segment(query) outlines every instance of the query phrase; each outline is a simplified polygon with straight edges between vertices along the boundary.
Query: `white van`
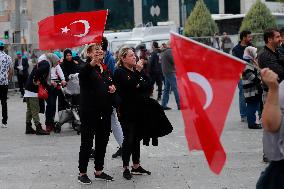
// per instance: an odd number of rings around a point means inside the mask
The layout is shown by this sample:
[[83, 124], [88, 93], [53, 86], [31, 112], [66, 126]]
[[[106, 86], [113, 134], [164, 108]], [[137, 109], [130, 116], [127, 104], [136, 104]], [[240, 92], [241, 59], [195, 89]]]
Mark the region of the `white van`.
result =
[[108, 46], [108, 50], [109, 50], [113, 53], [115, 53], [124, 43], [130, 39], [132, 35], [132, 31], [127, 31], [129, 32], [116, 32], [108, 33], [104, 33], [104, 37], [106, 37], [108, 41], [109, 45]]
[[139, 45], [144, 44], [149, 51], [151, 48], [151, 44], [153, 41], [157, 41], [159, 43], [159, 47], [162, 43], [166, 43], [170, 38], [170, 32], [172, 31], [176, 32], [177, 30], [176, 26], [173, 24], [165, 25], [161, 25], [161, 24], [157, 26], [143, 27], [134, 28], [132, 31], [132, 35], [130, 39], [123, 44], [123, 46], [137, 48]]

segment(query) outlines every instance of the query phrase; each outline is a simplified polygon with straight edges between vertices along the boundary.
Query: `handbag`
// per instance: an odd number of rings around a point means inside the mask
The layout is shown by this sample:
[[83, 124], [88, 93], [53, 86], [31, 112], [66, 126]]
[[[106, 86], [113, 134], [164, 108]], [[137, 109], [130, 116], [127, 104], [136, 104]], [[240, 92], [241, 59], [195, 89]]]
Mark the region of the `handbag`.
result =
[[39, 84], [38, 87], [38, 98], [40, 99], [44, 99], [44, 100], [48, 99], [48, 92], [46, 88], [41, 84]]

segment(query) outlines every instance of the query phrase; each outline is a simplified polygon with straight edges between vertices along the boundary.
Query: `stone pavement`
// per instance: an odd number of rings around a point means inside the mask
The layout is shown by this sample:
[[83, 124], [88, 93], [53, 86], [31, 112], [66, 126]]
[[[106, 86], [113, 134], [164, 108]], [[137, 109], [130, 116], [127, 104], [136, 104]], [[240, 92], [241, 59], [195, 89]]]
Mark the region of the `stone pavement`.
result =
[[[0, 128], [0, 189], [70, 189], [74, 188], [89, 189], [191, 189], [250, 189], [255, 188], [255, 184], [261, 172], [266, 166], [262, 161], [262, 130], [248, 130], [245, 124], [240, 123], [238, 108], [238, 96], [235, 95], [222, 137], [222, 142], [227, 153], [227, 161], [222, 173], [218, 176], [213, 174], [209, 169], [205, 158], [202, 152], [189, 152], [187, 148], [186, 139], [184, 133], [184, 127], [181, 112], [175, 109], [166, 112], [175, 130], [169, 135], [160, 139], [158, 147], [148, 147], [142, 146], [141, 151], [141, 156], [142, 166], [153, 173], [149, 176], [134, 176], [134, 180], [126, 181], [122, 176], [122, 163], [121, 158], [115, 159], [111, 159], [111, 154], [116, 151], [117, 145], [112, 134], [108, 145], [105, 163], [105, 172], [111, 175], [115, 178], [114, 182], [95, 181], [93, 173], [93, 162], [90, 162], [88, 172], [89, 177], [93, 180], [93, 184], [88, 186], [80, 185], [77, 181], [78, 167], [78, 155], [80, 143], [80, 137], [65, 124], [61, 133], [48, 136], [25, 135], [25, 114], [26, 108], [19, 94], [10, 91], [8, 103], [9, 112], [8, 129]], [[173, 108], [177, 108], [171, 95], [169, 106]], [[42, 124], [45, 118], [41, 117]]]

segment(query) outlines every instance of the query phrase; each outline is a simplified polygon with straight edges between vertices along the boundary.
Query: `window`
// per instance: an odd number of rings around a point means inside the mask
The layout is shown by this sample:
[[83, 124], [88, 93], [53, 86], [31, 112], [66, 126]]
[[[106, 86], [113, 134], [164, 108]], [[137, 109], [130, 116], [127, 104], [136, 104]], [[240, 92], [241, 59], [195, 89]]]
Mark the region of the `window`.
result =
[[76, 0], [68, 0], [67, 3], [67, 9], [70, 10], [75, 11], [79, 10], [80, 6], [80, 1]]

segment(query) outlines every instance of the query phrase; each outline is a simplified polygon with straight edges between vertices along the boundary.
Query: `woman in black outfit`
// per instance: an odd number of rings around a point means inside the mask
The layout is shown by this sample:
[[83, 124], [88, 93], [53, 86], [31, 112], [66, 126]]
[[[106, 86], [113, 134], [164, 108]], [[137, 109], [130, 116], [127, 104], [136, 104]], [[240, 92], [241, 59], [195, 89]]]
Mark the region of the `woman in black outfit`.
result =
[[92, 44], [87, 49], [87, 53], [88, 57], [86, 65], [81, 70], [79, 74], [80, 90], [80, 117], [82, 125], [81, 126], [81, 143], [79, 157], [79, 169], [80, 173], [78, 177], [78, 182], [85, 184], [91, 184], [91, 180], [87, 177], [87, 168], [90, 154], [93, 144], [94, 134], [95, 136], [95, 178], [110, 181], [114, 179], [103, 172], [104, 159], [107, 145], [111, 129], [112, 97], [116, 89], [112, 83], [111, 74], [103, 64], [103, 52], [100, 45], [96, 44]]
[[[141, 138], [139, 133], [140, 129], [139, 121], [141, 121], [141, 115], [139, 115], [139, 110], [141, 107], [143, 99], [147, 96], [149, 96], [149, 91], [151, 88], [151, 83], [147, 77], [141, 72], [143, 68], [143, 60], [141, 60], [136, 63], [136, 57], [132, 49], [128, 48], [122, 48], [119, 53], [119, 57], [116, 70], [114, 74], [114, 82], [117, 88], [117, 92], [121, 99], [121, 103], [119, 107], [119, 119], [121, 123], [123, 132], [124, 138], [122, 146], [122, 156], [124, 171], [122, 176], [128, 180], [132, 178], [131, 174], [146, 174], [150, 175], [152, 172], [147, 171], [140, 166], [140, 142]], [[133, 166], [130, 174], [129, 169], [129, 163], [131, 154], [132, 156]]]
[[[60, 65], [61, 68], [64, 74], [64, 76], [67, 83], [69, 81], [69, 77], [72, 73], [73, 74], [79, 73], [82, 68], [85, 64], [81, 61], [79, 62], [74, 60], [72, 56], [72, 52], [70, 49], [66, 49], [63, 53], [64, 54], [63, 58], [63, 62]], [[65, 110], [67, 106], [67, 105], [62, 94], [60, 93], [59, 92], [58, 99], [58, 111]], [[79, 105], [79, 95], [72, 95], [72, 104], [75, 105]]]

